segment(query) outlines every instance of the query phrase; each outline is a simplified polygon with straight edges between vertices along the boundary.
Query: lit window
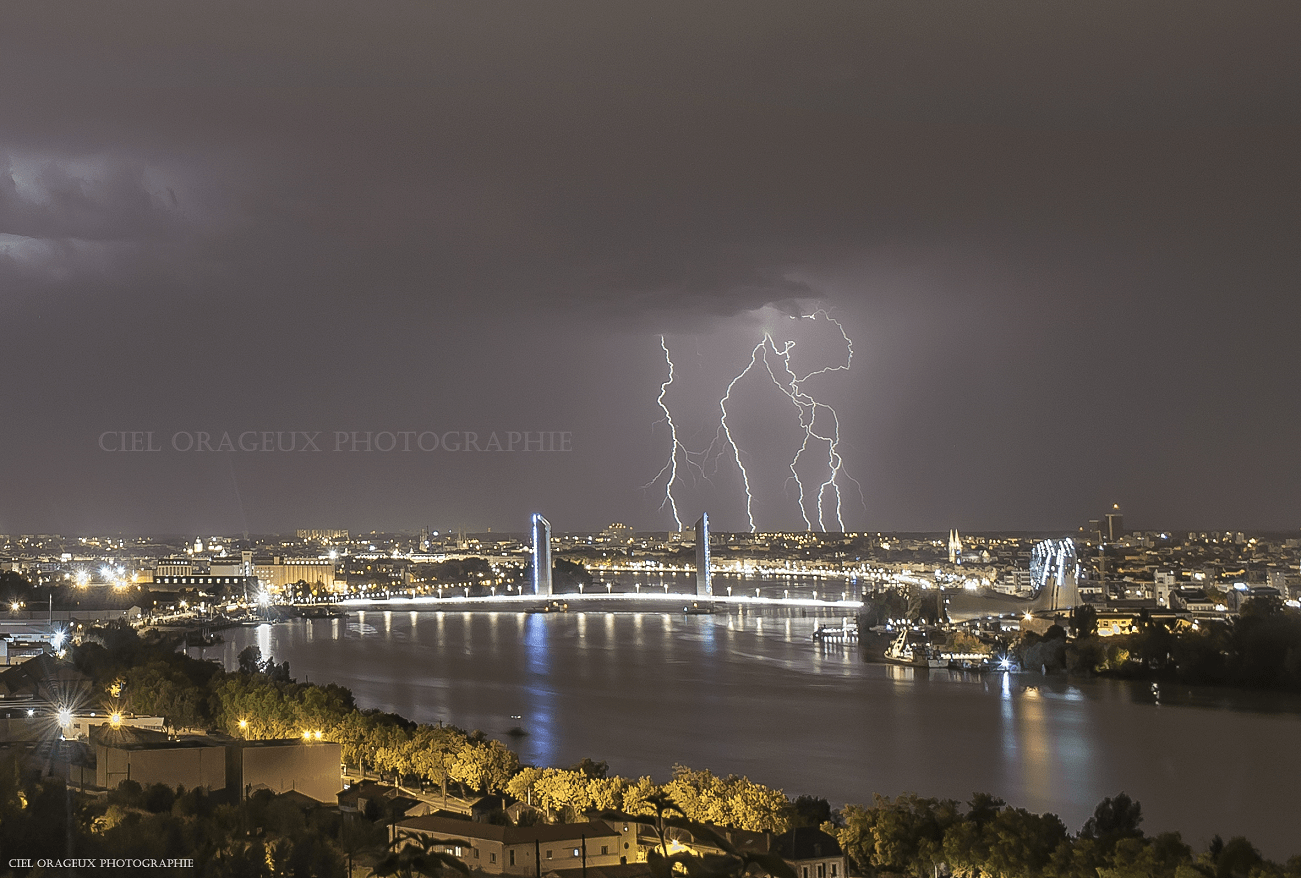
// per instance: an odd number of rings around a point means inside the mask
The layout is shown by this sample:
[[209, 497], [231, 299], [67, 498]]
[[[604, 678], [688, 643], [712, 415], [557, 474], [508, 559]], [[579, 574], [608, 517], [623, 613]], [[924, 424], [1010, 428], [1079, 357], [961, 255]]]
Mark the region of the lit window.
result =
[[547, 850], [546, 853], [546, 859], [552, 859], [553, 857], [553, 851], [551, 850]]

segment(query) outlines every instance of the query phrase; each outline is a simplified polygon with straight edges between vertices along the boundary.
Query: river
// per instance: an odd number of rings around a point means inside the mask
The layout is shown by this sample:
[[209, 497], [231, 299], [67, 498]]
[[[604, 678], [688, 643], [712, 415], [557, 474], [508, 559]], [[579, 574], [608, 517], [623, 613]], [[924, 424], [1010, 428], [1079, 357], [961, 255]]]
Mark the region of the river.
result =
[[[1213, 835], [1249, 837], [1267, 856], [1278, 859], [1301, 852], [1296, 766], [1301, 739], [1301, 698], [1165, 687], [1157, 700], [1148, 685], [1025, 674], [938, 672], [860, 662], [857, 648], [815, 644], [810, 637], [820, 617], [795, 611], [733, 612], [714, 615], [587, 612], [554, 613], [398, 611], [356, 611], [345, 618], [288, 622], [231, 630], [218, 650], [228, 669], [248, 644], [289, 665], [294, 678], [351, 687], [358, 703], [423, 721], [477, 728], [508, 743], [529, 764], [567, 766], [586, 756], [609, 762], [613, 773], [667, 779], [675, 763], [740, 775], [797, 794], [823, 795], [834, 807], [907, 792], [966, 801], [975, 790], [994, 793], [1017, 807], [1057, 813], [1074, 832], [1102, 798], [1123, 791], [1142, 803], [1146, 831], [1179, 830], [1197, 848]], [[506, 736], [517, 725], [526, 736]]]

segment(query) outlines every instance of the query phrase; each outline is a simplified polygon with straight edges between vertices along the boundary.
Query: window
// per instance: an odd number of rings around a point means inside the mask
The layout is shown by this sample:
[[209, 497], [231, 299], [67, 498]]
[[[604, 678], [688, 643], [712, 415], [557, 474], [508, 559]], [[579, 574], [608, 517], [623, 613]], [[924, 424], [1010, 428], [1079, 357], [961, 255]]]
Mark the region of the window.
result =
[[[601, 855], [608, 855], [609, 851], [608, 850], [608, 845], [603, 845], [601, 848]], [[834, 878], [834, 872], [832, 877]]]
[[825, 864], [820, 863], [817, 867], [817, 872], [818, 878], [826, 878], [826, 868]]
[[830, 874], [831, 878], [837, 878], [837, 864], [833, 863], [830, 866]]
[[480, 857], [480, 853], [478, 848], [477, 847], [472, 849], [474, 858], [477, 859]]
[[809, 871], [807, 865], [802, 868], [802, 874], [801, 878], [809, 878]]
[[515, 857], [515, 850], [509, 850], [509, 866], [516, 866]]
[[553, 858], [553, 851], [549, 849], [549, 850], [546, 851], [546, 859], [549, 859], [548, 860]]
[[578, 848], [574, 848], [573, 851], [572, 856], [576, 858], [580, 856], [580, 849]]
[[[490, 852], [490, 863], [496, 863], [497, 861], [496, 852]], [[833, 878], [834, 878], [834, 866], [833, 868]]]

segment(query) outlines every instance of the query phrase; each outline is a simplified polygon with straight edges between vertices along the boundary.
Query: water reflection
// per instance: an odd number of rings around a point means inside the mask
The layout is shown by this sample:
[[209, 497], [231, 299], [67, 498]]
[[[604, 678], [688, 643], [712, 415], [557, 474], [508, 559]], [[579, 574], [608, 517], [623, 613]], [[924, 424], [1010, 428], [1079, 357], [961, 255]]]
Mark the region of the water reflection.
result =
[[[1155, 708], [1148, 687], [1103, 681], [1081, 683], [1006, 673], [981, 675], [861, 663], [856, 648], [834, 653], [810, 640], [815, 619], [768, 611], [695, 616], [649, 613], [560, 614], [407, 612], [404, 608], [379, 627], [375, 610], [318, 626], [305, 621], [230, 630], [221, 652], [229, 668], [248, 644], [291, 664], [294, 676], [350, 686], [360, 706], [395, 711], [424, 722], [443, 720], [506, 740], [529, 763], [568, 766], [585, 756], [609, 760], [614, 772], [666, 779], [674, 762], [752, 776], [797, 795], [808, 792], [840, 804], [907, 792], [967, 800], [974, 790], [988, 791], [1019, 807], [1053, 811], [1075, 829], [1101, 799], [1124, 789], [1142, 801], [1149, 831], [1180, 829], [1190, 841], [1244, 833], [1260, 845], [1290, 837], [1285, 815], [1295, 815], [1287, 773], [1278, 769], [1277, 754], [1292, 751], [1301, 734], [1298, 718], [1171, 705], [1190, 696], [1172, 687]], [[1233, 760], [1205, 763], [1206, 741], [1252, 740]], [[517, 724], [529, 734], [515, 740], [504, 737]], [[1199, 697], [1218, 706], [1215, 693]]]
[[546, 626], [548, 620], [540, 614], [526, 616], [524, 641], [526, 648], [528, 675], [525, 687], [527, 711], [522, 718], [529, 736], [527, 742], [529, 751], [538, 765], [556, 765], [556, 745], [554, 723], [554, 694], [549, 684], [551, 672], [550, 653], [550, 640]]

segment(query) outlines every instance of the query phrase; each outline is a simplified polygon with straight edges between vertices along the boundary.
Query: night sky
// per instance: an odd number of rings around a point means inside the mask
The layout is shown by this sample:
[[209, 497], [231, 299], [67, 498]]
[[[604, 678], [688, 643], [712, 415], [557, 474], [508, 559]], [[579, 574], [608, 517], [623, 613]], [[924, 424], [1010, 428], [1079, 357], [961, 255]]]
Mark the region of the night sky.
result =
[[[719, 399], [767, 333], [800, 375], [843, 364], [845, 339], [819, 308], [842, 325], [854, 348], [850, 368], [825, 372], [800, 386], [839, 414], [843, 526], [852, 530], [1073, 530], [1120, 502], [1128, 525], [1144, 529], [1295, 529], [1301, 525], [1301, 8], [1295, 3], [9, 3], [0, 15], [0, 532], [223, 534], [344, 528], [522, 531], [541, 510], [560, 532], [623, 522], [664, 531], [669, 430], [657, 401], [668, 372], [661, 335], [678, 368], [665, 394], [680, 437], [705, 477], [680, 458], [675, 497], [685, 522], [707, 509], [719, 530], [749, 529], [740, 476], [730, 447], [719, 444]], [[728, 423], [750, 479], [760, 531], [804, 527], [789, 463], [802, 438], [798, 409], [760, 364], [732, 388]], [[563, 432], [570, 451], [352, 451], [351, 434]], [[261, 448], [263, 432], [314, 434], [319, 451], [219, 449], [222, 433]], [[116, 450], [123, 430], [150, 433], [157, 452]], [[800, 462], [803, 478], [816, 485], [826, 443]], [[178, 450], [202, 431], [214, 450]]]

